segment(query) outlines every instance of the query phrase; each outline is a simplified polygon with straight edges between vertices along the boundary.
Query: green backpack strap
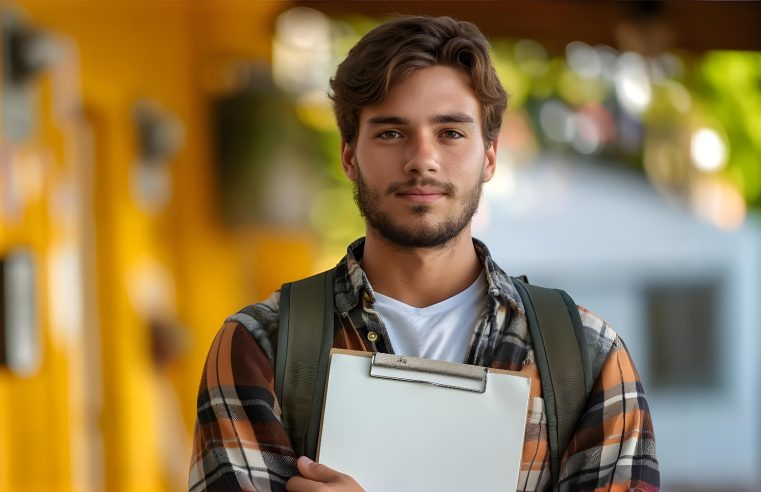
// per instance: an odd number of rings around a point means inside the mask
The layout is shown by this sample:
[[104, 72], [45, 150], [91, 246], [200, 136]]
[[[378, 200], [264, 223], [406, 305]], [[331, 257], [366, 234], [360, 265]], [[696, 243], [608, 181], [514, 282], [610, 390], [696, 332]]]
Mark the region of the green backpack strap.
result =
[[334, 308], [333, 269], [314, 276], [283, 285], [280, 296], [280, 310], [277, 352], [275, 364], [275, 393], [283, 413], [283, 421], [297, 456], [305, 455], [315, 460], [323, 399], [326, 380], [328, 358], [333, 339]]
[[561, 460], [570, 442], [577, 423], [583, 412], [592, 384], [592, 369], [585, 364], [586, 358], [581, 355], [585, 349], [583, 330], [577, 306], [564, 291], [529, 285], [526, 277], [513, 279], [526, 311], [529, 331], [532, 338], [536, 360], [542, 384], [542, 392], [546, 410], [553, 490], [557, 490]]

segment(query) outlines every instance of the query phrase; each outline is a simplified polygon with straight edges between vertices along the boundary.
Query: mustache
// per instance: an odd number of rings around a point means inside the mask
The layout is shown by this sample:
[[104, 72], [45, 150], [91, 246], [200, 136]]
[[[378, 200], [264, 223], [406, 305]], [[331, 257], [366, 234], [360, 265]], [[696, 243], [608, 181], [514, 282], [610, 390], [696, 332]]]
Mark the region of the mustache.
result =
[[443, 194], [450, 195], [454, 194], [456, 188], [450, 183], [445, 183], [430, 177], [424, 177], [420, 178], [413, 178], [406, 181], [393, 183], [387, 187], [386, 194], [394, 194], [399, 193], [411, 188], [420, 187], [430, 187]]

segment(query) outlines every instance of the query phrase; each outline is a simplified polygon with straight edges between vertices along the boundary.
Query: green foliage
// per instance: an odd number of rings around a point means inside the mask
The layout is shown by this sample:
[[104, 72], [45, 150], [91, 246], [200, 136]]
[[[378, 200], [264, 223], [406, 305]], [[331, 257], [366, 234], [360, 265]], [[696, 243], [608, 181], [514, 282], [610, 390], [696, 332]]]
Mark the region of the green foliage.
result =
[[729, 157], [725, 173], [736, 185], [750, 206], [761, 210], [761, 53], [753, 52], [741, 52], [717, 51], [708, 53], [696, 63], [693, 95], [706, 113], [720, 124], [727, 137], [729, 150]]

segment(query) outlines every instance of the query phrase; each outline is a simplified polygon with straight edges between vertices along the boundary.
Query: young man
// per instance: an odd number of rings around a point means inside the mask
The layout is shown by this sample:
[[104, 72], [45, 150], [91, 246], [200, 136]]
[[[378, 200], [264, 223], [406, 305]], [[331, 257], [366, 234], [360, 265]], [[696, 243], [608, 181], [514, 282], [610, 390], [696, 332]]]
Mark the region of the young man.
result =
[[[366, 223], [366, 237], [351, 244], [335, 271], [334, 298], [337, 311], [333, 347], [403, 354], [517, 371], [532, 379], [518, 491], [549, 490], [552, 486], [543, 393], [523, 305], [512, 280], [492, 260], [486, 247], [471, 236], [471, 219], [479, 203], [483, 183], [491, 179], [495, 170], [498, 133], [507, 98], [491, 64], [486, 40], [474, 25], [447, 18], [403, 17], [372, 30], [351, 51], [331, 82], [335, 111], [342, 138], [342, 164], [347, 177], [355, 183], [356, 200]], [[193, 456], [189, 484], [191, 490], [255, 490], [260, 491], [363, 490], [352, 478], [295, 454], [280, 418], [281, 409], [273, 393], [279, 298], [278, 291], [264, 302], [247, 307], [227, 320], [213, 342], [200, 387]], [[604, 321], [578, 308], [593, 364], [597, 369], [594, 387], [559, 468], [560, 490], [658, 490], [659, 478], [652, 421], [637, 373], [622, 341]]]

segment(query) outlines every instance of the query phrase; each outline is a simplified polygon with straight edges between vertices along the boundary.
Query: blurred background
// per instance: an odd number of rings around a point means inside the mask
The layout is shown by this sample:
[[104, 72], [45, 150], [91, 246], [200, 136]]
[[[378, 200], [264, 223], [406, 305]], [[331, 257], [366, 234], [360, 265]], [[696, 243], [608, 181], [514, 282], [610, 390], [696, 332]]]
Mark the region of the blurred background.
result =
[[500, 138], [499, 169], [475, 218], [475, 231], [509, 274], [527, 274], [532, 282], [566, 288], [577, 301], [606, 318], [628, 343], [649, 394], [665, 491], [758, 491], [761, 457], [761, 307], [761, 4], [724, 2], [472, 2], [58, 1], [13, 0], [0, 2], [0, 491], [179, 491], [185, 488], [198, 382], [209, 344], [225, 317], [288, 282], [334, 265], [363, 229], [339, 164], [339, 139], [325, 90], [336, 65], [359, 37], [393, 13], [450, 15], [477, 23], [492, 41], [494, 61], [511, 98]]

